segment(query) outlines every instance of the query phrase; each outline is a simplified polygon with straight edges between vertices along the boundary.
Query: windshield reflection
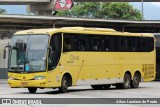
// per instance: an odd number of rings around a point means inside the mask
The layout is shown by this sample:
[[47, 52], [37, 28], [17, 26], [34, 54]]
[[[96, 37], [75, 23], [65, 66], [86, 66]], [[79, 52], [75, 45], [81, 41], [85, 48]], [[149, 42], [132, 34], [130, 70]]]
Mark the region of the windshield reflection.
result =
[[14, 36], [12, 39], [11, 46], [10, 59], [9, 70], [12, 71], [42, 71], [46, 70], [46, 55], [48, 43], [48, 38], [50, 38], [46, 35], [27, 35], [23, 36]]

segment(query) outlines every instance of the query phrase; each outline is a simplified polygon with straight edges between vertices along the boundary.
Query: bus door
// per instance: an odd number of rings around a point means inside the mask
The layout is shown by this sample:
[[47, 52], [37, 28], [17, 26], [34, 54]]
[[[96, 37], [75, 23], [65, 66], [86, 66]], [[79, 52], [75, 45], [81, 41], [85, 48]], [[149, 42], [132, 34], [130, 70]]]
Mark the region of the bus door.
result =
[[49, 85], [54, 86], [52, 85], [56, 86], [59, 86], [60, 77], [59, 62], [61, 54], [62, 40], [62, 38], [61, 33], [57, 33], [57, 34], [52, 35], [50, 39], [50, 43], [48, 47], [48, 74], [47, 72], [48, 81]]

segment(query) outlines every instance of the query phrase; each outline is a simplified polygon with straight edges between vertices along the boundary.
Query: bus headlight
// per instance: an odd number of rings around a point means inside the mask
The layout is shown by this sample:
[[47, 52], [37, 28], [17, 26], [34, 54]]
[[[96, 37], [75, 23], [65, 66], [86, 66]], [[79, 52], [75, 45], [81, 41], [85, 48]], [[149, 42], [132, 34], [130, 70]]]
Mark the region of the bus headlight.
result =
[[34, 76], [35, 80], [41, 80], [47, 78], [44, 76], [35, 76], [35, 78]]
[[17, 79], [13, 77], [9, 77], [10, 80], [15, 80]]

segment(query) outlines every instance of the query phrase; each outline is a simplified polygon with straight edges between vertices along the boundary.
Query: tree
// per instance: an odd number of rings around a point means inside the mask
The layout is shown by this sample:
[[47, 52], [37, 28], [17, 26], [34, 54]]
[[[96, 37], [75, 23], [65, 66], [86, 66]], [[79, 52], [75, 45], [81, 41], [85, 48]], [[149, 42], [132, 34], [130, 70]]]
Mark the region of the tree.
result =
[[141, 14], [140, 11], [134, 8], [133, 7], [133, 6], [126, 2], [125, 3], [123, 2], [118, 2], [120, 3], [114, 2], [85, 2], [81, 3], [77, 3], [71, 10], [59, 11], [58, 12], [57, 16], [72, 17], [78, 17], [95, 18], [100, 18], [115, 19], [119, 19], [136, 20], [141, 20], [143, 19]]
[[0, 9], [0, 14], [5, 14], [7, 12], [3, 9]]

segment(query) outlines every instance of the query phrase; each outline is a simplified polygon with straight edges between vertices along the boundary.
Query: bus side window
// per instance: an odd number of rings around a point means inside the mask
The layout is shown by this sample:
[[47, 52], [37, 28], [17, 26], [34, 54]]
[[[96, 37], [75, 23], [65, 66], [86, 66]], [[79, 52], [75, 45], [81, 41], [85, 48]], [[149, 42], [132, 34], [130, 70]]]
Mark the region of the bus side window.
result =
[[105, 46], [104, 47], [105, 51], [110, 51], [110, 39], [109, 38], [105, 38]]
[[102, 51], [102, 44], [103, 42], [101, 38], [100, 37], [96, 37], [94, 38], [93, 39], [92, 50], [95, 51]]
[[64, 36], [63, 51], [63, 52], [67, 52], [72, 50], [72, 39], [70, 35], [70, 37], [68, 36]]
[[129, 52], [133, 52], [137, 51], [136, 38], [134, 37], [128, 37], [128, 50]]
[[120, 51], [124, 51], [125, 45], [125, 41], [124, 37], [121, 37], [119, 40], [118, 50]]
[[135, 50], [133, 46], [133, 41], [129, 36], [128, 38], [128, 50], [129, 52], [133, 52]]
[[154, 50], [154, 39], [149, 37], [144, 39], [147, 39], [145, 40], [146, 42], [146, 51], [149, 52]]
[[145, 40], [145, 38], [141, 38], [141, 51], [144, 52], [147, 50], [147, 45], [146, 47], [147, 44]]
[[135, 51], [133, 52], [138, 51], [138, 47], [139, 49], [138, 44], [137, 38], [133, 37], [132, 44], [132, 51]]
[[119, 40], [118, 50], [124, 52], [128, 51], [128, 42], [127, 37], [121, 37]]
[[149, 38], [148, 45], [149, 43], [149, 51], [153, 51], [154, 49], [154, 38]]
[[120, 51], [118, 49], [119, 41], [119, 37], [113, 37], [112, 40], [112, 51], [117, 52], [115, 51]]
[[86, 49], [86, 39], [84, 37], [80, 37], [79, 39], [78, 37], [78, 50], [83, 51], [87, 50]]

